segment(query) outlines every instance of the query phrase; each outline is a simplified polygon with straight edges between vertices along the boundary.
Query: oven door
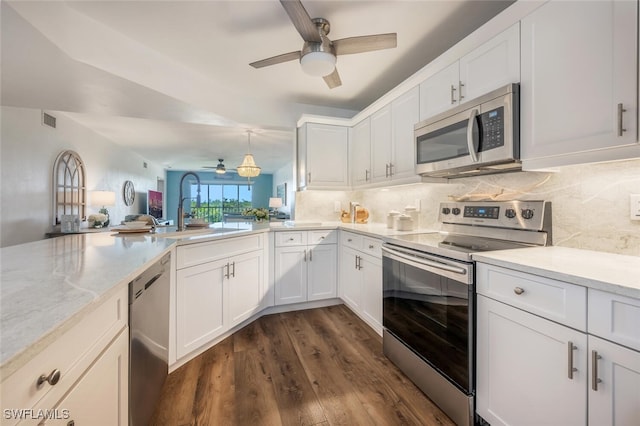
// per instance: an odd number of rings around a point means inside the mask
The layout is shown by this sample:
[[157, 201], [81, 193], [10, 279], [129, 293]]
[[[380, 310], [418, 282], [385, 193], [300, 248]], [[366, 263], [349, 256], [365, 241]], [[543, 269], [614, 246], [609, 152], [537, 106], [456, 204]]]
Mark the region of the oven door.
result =
[[469, 396], [473, 393], [473, 358], [474, 326], [473, 297], [474, 293], [473, 264], [456, 261], [385, 243], [383, 249], [383, 325], [386, 330], [439, 372], [457, 387]]

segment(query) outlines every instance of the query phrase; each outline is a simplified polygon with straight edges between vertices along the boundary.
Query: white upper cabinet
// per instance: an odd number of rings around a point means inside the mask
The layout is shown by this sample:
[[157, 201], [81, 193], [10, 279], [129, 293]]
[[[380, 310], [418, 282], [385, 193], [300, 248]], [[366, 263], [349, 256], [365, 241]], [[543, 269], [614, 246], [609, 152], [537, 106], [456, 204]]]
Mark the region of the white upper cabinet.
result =
[[392, 128], [391, 105], [388, 105], [383, 108], [371, 116], [371, 156], [372, 182], [378, 182], [390, 178], [390, 170], [392, 135]]
[[298, 156], [297, 160], [298, 174], [298, 188], [319, 189], [345, 189], [349, 186], [348, 165], [348, 128], [343, 126], [314, 123], [305, 123], [298, 131]]
[[457, 61], [430, 77], [420, 84], [420, 120], [424, 120], [448, 109], [458, 104], [458, 93], [460, 81], [459, 78], [459, 62]]
[[[394, 180], [410, 178], [415, 176], [415, 154], [413, 134], [415, 125], [419, 119], [419, 100], [420, 96], [419, 87], [416, 86], [379, 110], [369, 118], [370, 138], [370, 175], [359, 169], [355, 172], [359, 178], [351, 180], [354, 186], [370, 183], [389, 182]], [[364, 144], [366, 128], [354, 129], [352, 133], [354, 148], [358, 144]], [[364, 164], [366, 160], [354, 158], [352, 164]], [[365, 149], [360, 149], [358, 153], [365, 154]], [[362, 141], [356, 141], [356, 136], [360, 137]], [[364, 121], [355, 126], [363, 126]], [[368, 180], [363, 180], [363, 173]], [[356, 155], [356, 150], [351, 151]]]
[[420, 121], [431, 117], [452, 107], [470, 100], [510, 83], [516, 83], [520, 81], [520, 25], [517, 23], [478, 47], [457, 61], [430, 77], [420, 85]]
[[[638, 1], [614, 1], [580, 2], [550, 1], [522, 20], [521, 144], [523, 168], [530, 169], [561, 165], [623, 158], [640, 155], [637, 142], [637, 98], [638, 92], [637, 59], [638, 55], [637, 22]], [[623, 148], [615, 150], [607, 149], [613, 147]]]
[[351, 129], [351, 182], [353, 186], [365, 185], [371, 182], [371, 133], [370, 118], [367, 117]]
[[482, 45], [460, 59], [459, 66], [461, 84], [458, 94], [461, 103], [474, 99], [502, 86], [520, 81], [520, 24], [515, 24], [503, 32]]

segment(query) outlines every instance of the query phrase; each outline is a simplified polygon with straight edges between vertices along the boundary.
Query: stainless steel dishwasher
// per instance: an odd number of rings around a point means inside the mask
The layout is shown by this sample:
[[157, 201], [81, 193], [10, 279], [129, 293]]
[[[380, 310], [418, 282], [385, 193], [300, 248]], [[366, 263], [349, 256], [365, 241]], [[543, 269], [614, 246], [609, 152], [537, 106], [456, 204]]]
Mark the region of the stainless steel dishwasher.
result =
[[153, 413], [168, 373], [169, 311], [170, 262], [171, 258], [170, 252], [149, 268], [129, 284], [129, 317], [130, 339], [129, 380], [129, 426], [147, 426]]

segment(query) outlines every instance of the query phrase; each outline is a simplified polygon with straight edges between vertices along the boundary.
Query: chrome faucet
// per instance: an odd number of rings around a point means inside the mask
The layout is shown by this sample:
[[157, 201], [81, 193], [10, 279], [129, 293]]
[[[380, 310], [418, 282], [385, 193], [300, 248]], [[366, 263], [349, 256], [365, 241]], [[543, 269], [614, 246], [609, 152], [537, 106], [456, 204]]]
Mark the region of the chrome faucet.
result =
[[184, 220], [184, 215], [183, 202], [188, 197], [183, 197], [183, 183], [185, 179], [188, 175], [195, 177], [198, 186], [197, 189], [196, 207], [200, 208], [201, 201], [200, 194], [201, 188], [200, 184], [200, 180], [197, 174], [190, 171], [183, 174], [180, 181], [179, 199], [178, 214], [178, 221], [177, 228], [179, 232], [185, 229]]
[[350, 209], [351, 219], [351, 223], [356, 223], [356, 219], [357, 207], [361, 205], [357, 202], [350, 202]]

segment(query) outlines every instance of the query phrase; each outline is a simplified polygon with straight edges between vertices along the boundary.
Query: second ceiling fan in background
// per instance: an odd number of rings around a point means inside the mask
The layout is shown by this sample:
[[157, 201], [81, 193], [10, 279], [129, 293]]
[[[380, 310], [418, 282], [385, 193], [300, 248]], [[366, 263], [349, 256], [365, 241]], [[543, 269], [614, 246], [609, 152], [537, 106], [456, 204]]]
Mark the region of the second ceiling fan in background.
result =
[[337, 56], [393, 48], [397, 47], [397, 33], [391, 33], [352, 37], [331, 41], [327, 36], [330, 31], [330, 22], [323, 18], [315, 18], [311, 19], [303, 5], [299, 0], [279, 0], [295, 27], [302, 37], [304, 41], [302, 50], [286, 53], [251, 63], [252, 68], [260, 68], [294, 60], [299, 60], [304, 71], [311, 75], [322, 76], [329, 88], [335, 88], [342, 84], [338, 71], [335, 65]]

